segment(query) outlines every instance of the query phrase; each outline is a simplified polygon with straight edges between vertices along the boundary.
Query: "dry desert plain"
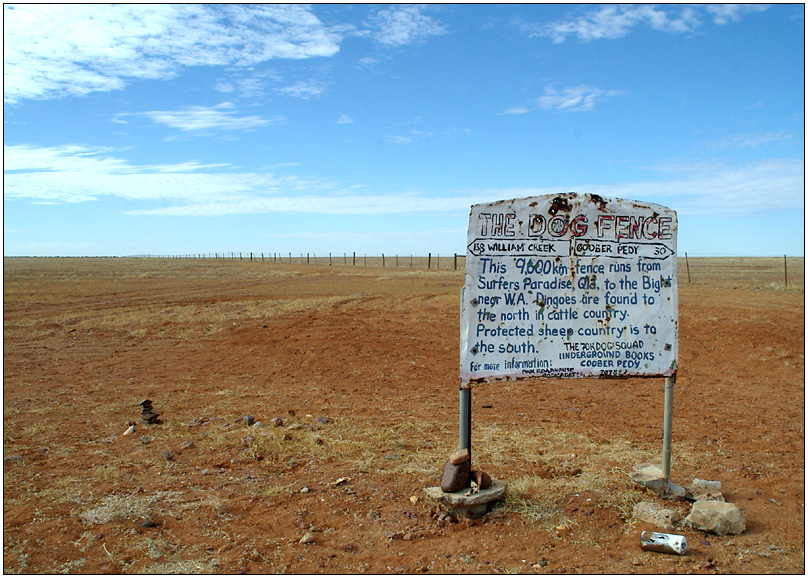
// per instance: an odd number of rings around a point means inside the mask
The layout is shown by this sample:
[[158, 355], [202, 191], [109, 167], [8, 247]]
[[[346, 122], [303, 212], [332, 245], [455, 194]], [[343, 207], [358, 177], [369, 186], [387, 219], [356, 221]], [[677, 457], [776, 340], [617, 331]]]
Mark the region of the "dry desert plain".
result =
[[[462, 270], [404, 266], [382, 268], [377, 260], [362, 266], [222, 260], [6, 258], [4, 262], [3, 347], [3, 571], [16, 573], [805, 573], [804, 398], [804, 260], [790, 258], [785, 289], [782, 259], [690, 259], [691, 283], [682, 258], [679, 265], [680, 366], [674, 393], [672, 482], [687, 486], [695, 477], [721, 481], [724, 495], [742, 510], [748, 526], [742, 535], [721, 537], [678, 526], [689, 545], [684, 557], [640, 550], [639, 533], [654, 528], [631, 517], [638, 501], [659, 501], [628, 480], [633, 465], [661, 459], [663, 380], [530, 380], [481, 385], [472, 394], [473, 465], [508, 483], [508, 490], [493, 512], [475, 522], [441, 520], [423, 488], [438, 484], [447, 455], [457, 447], [459, 304]], [[150, 398], [163, 424], [140, 425], [140, 400]], [[247, 414], [264, 425], [250, 428], [241, 420]], [[688, 502], [667, 504], [686, 516]], [[123, 435], [131, 422], [138, 422], [132, 435]]]

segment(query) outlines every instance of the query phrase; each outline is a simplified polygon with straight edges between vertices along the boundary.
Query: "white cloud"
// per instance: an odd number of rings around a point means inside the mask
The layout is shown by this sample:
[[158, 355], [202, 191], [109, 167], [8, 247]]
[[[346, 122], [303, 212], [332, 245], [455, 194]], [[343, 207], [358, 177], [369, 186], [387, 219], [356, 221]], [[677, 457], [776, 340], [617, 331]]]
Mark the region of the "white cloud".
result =
[[670, 206], [682, 215], [755, 216], [785, 211], [804, 210], [804, 162], [796, 159], [773, 159], [738, 165], [711, 164], [657, 166], [649, 169], [659, 174], [660, 178], [614, 185], [572, 184], [568, 187], [476, 190], [458, 191], [446, 197], [417, 193], [356, 193], [354, 183], [346, 185], [325, 179], [290, 175], [281, 177], [267, 172], [235, 172], [231, 166], [193, 161], [169, 165], [134, 165], [112, 155], [110, 150], [72, 145], [58, 147], [4, 146], [4, 201], [21, 200], [31, 203], [73, 203], [118, 198], [142, 202], [145, 208], [129, 211], [133, 215], [169, 215], [210, 216], [232, 214], [291, 212], [339, 215], [376, 215], [454, 213], [466, 215], [471, 204], [493, 200], [573, 191], [599, 194], [605, 197], [655, 201]]
[[306, 5], [195, 5], [191, 4], [101, 5], [16, 4], [4, 6], [4, 98], [6, 103], [15, 103], [25, 99], [40, 99], [82, 95], [95, 91], [121, 90], [131, 79], [171, 79], [183, 66], [249, 66], [272, 59], [297, 59], [330, 56], [338, 51], [341, 34], [323, 25]]
[[214, 130], [247, 130], [262, 126], [285, 123], [286, 119], [282, 116], [277, 116], [270, 118], [263, 118], [259, 116], [237, 116], [233, 110], [234, 106], [230, 103], [222, 103], [213, 107], [193, 106], [177, 111], [149, 111], [141, 113], [156, 122], [183, 131]]
[[755, 133], [735, 135], [708, 144], [705, 148], [712, 149], [735, 149], [750, 148], [755, 149], [759, 146], [764, 146], [781, 141], [787, 141], [794, 138], [793, 134], [780, 131], [780, 132]]
[[744, 15], [765, 10], [767, 6], [755, 5], [694, 5], [696, 6], [632, 4], [628, 5], [609, 5], [590, 10], [580, 16], [547, 24], [528, 24], [521, 27], [528, 36], [550, 37], [555, 43], [562, 43], [570, 36], [586, 42], [601, 39], [614, 39], [624, 37], [636, 28], [647, 27], [661, 31], [673, 33], [684, 33], [693, 31], [702, 25], [700, 14], [712, 16], [714, 23], [721, 25], [738, 20]]
[[324, 92], [323, 88], [318, 82], [312, 81], [306, 82], [300, 81], [290, 86], [275, 89], [276, 92], [290, 96], [306, 99], [311, 97], [318, 96]]
[[761, 12], [767, 10], [768, 6], [757, 4], [707, 4], [704, 8], [714, 16], [714, 22], [719, 25], [723, 25], [733, 21], [738, 21], [744, 16], [751, 13]]
[[433, 35], [440, 35], [446, 33], [446, 27], [431, 17], [422, 13], [426, 6], [420, 5], [399, 5], [394, 7], [383, 9], [368, 19], [368, 25], [373, 31], [373, 37], [377, 43], [393, 46], [402, 46]]
[[559, 91], [551, 87], [546, 87], [544, 96], [537, 99], [536, 104], [541, 108], [545, 110], [570, 111], [584, 111], [593, 110], [596, 102], [601, 99], [618, 95], [621, 92], [612, 90], [602, 90], [597, 88], [583, 85], [573, 87], [569, 87]]
[[352, 118], [347, 115], [343, 114], [337, 119], [337, 124], [350, 124], [354, 122]]
[[509, 115], [516, 114], [526, 114], [530, 111], [527, 107], [519, 106], [515, 106], [517, 107], [512, 107], [499, 114]]

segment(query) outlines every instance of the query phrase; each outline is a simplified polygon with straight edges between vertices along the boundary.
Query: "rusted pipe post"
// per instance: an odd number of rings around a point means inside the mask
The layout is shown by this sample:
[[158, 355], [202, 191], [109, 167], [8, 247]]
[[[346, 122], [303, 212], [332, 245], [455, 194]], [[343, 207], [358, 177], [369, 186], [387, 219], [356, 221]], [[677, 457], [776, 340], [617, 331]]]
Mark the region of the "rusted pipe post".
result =
[[788, 286], [787, 277], [787, 257], [788, 256], [784, 255], [784, 274], [785, 288], [789, 287]]
[[662, 473], [662, 477], [667, 481], [670, 481], [671, 447], [671, 435], [673, 411], [673, 391], [674, 379], [671, 377], [666, 377], [664, 386], [663, 427]]

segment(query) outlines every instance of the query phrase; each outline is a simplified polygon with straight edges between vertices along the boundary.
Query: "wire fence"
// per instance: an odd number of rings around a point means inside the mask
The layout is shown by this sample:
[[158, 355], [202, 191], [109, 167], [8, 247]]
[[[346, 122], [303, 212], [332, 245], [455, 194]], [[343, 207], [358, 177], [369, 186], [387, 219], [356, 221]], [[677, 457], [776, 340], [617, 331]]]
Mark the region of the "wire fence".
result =
[[[678, 257], [678, 280], [680, 286], [713, 285], [717, 287], [804, 290], [805, 282], [804, 257], [782, 257], [690, 256], [686, 253]], [[392, 254], [370, 255], [351, 252], [321, 254], [309, 253], [245, 252], [224, 252], [174, 255], [136, 255], [131, 257], [141, 258], [232, 261], [285, 265], [303, 265], [415, 269], [439, 271], [465, 271], [466, 254], [441, 255], [429, 253], [425, 256]]]
[[450, 255], [444, 255], [428, 253], [427, 256], [407, 255], [374, 255], [350, 253], [319, 255], [312, 253], [288, 253], [231, 252], [227, 253], [214, 253], [171, 255], [136, 255], [131, 257], [141, 258], [215, 260], [222, 260], [256, 262], [279, 264], [348, 266], [445, 270], [465, 270], [465, 255], [455, 253]]

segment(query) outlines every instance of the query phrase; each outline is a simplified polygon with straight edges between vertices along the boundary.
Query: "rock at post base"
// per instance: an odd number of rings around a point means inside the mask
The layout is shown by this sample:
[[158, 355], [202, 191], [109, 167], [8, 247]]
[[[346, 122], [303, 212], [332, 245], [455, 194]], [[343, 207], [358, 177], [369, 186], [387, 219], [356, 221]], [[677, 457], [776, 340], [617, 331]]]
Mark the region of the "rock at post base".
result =
[[470, 461], [470, 455], [468, 449], [464, 448], [455, 452], [451, 454], [449, 458], [449, 462], [453, 465], [459, 465], [465, 462]]
[[685, 488], [672, 483], [662, 477], [662, 471], [661, 467], [651, 464], [640, 464], [635, 466], [630, 477], [634, 482], [651, 490], [663, 499], [672, 500], [685, 501], [687, 492]]
[[470, 474], [470, 462], [466, 461], [459, 464], [454, 465], [449, 462], [445, 465], [443, 475], [441, 480], [440, 489], [445, 492], [455, 492], [466, 487], [468, 485]]
[[733, 503], [714, 501], [698, 501], [693, 504], [691, 512], [684, 520], [685, 525], [695, 529], [721, 536], [729, 534], [736, 535], [745, 531], [746, 525], [743, 515]]

